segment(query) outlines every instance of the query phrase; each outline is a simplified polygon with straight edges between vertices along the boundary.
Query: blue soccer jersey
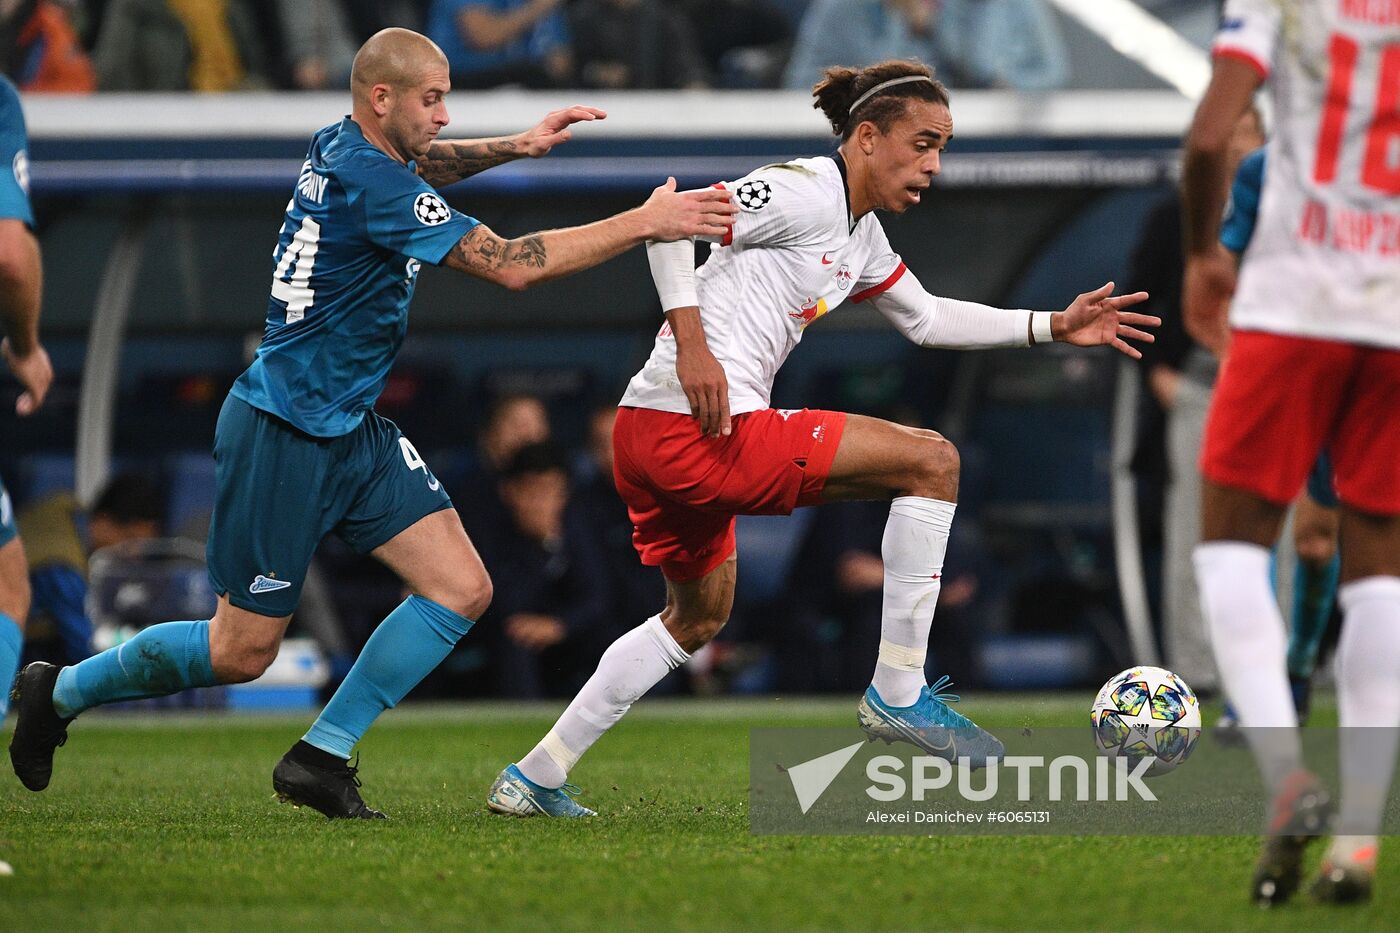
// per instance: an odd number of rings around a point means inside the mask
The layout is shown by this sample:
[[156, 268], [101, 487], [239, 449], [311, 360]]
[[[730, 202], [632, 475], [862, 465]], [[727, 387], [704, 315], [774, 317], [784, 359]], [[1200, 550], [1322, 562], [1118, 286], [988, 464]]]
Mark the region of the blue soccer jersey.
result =
[[314, 436], [337, 437], [353, 431], [378, 399], [406, 332], [408, 309], [421, 262], [437, 265], [478, 221], [454, 210], [408, 165], [401, 164], [366, 141], [359, 126], [349, 117], [316, 133], [287, 209], [277, 248], [264, 337], [253, 363], [232, 387], [232, 394]]
[[1220, 234], [1220, 242], [1229, 250], [1237, 255], [1243, 253], [1251, 240], [1256, 225], [1265, 168], [1266, 148], [1260, 147], [1251, 153], [1240, 163], [1231, 187], [1229, 204]]
[[17, 90], [8, 79], [0, 74], [0, 218], [20, 220], [32, 227], [33, 216], [28, 194], [29, 174], [26, 128]]

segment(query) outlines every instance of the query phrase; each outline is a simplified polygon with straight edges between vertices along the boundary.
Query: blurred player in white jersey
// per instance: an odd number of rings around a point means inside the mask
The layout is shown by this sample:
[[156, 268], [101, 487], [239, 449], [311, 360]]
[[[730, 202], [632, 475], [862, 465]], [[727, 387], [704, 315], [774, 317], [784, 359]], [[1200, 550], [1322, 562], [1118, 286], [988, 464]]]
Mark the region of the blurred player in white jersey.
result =
[[893, 60], [863, 69], [832, 68], [814, 90], [816, 103], [843, 141], [831, 156], [770, 165], [725, 185], [741, 208], [735, 224], [697, 274], [692, 243], [649, 245], [649, 259], [667, 317], [650, 359], [625, 391], [614, 432], [615, 480], [635, 526], [634, 543], [645, 564], [661, 567], [669, 588], [666, 608], [612, 644], [590, 680], [539, 746], [500, 774], [487, 799], [492, 810], [523, 815], [584, 816], [593, 813], [571, 799], [565, 777], [583, 753], [651, 687], [717, 634], [730, 615], [736, 580], [734, 521], [737, 514], [786, 514], [800, 506], [851, 499], [893, 500], [882, 547], [885, 570], [882, 639], [871, 686], [858, 705], [859, 722], [870, 736], [902, 741], [974, 768], [1003, 755], [1002, 743], [948, 707], [947, 676], [927, 685], [925, 656], [957, 492], [960, 464], [955, 447], [935, 432], [837, 412], [769, 408], [773, 378], [808, 326], [846, 301], [869, 301], [911, 340], [922, 345], [961, 348], [1025, 346], [1059, 340], [1083, 346], [1107, 345], [1140, 357], [1124, 338], [1153, 339], [1136, 327], [1157, 325], [1159, 319], [1121, 310], [1148, 297], [1141, 293], [1113, 298], [1112, 283], [1077, 298], [1064, 313], [1006, 310], [932, 296], [892, 250], [874, 210], [902, 213], [925, 198], [953, 129], [946, 91], [923, 64]]
[[[1207, 421], [1203, 452], [1203, 541], [1195, 556], [1201, 596], [1223, 682], [1274, 798], [1269, 833], [1253, 881], [1253, 895], [1262, 905], [1282, 902], [1297, 889], [1303, 845], [1324, 829], [1330, 808], [1325, 789], [1302, 766], [1297, 720], [1286, 674], [1284, 625], [1269, 583], [1269, 548], [1278, 536], [1282, 517], [1324, 444], [1332, 454], [1336, 492], [1341, 501], [1343, 635], [1338, 650], [1339, 710], [1343, 729], [1341, 805], [1337, 829], [1313, 892], [1324, 901], [1368, 898], [1400, 719], [1400, 292], [1400, 3], [1374, 0], [1228, 0], [1214, 48], [1214, 75], [1191, 127], [1185, 167], [1186, 250], [1185, 311], [1192, 334], [1226, 358]], [[1258, 225], [1238, 273], [1218, 241], [1227, 139], [1236, 121], [1266, 78], [1272, 85], [1276, 130], [1270, 144]]]

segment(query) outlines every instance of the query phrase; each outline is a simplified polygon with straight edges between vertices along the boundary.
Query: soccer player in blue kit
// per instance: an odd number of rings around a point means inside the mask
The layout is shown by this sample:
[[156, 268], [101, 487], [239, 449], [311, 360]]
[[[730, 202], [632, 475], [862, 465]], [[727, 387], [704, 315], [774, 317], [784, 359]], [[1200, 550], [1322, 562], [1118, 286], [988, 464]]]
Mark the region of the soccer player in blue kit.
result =
[[[28, 416], [40, 408], [52, 379], [52, 367], [38, 337], [42, 274], [38, 244], [31, 230], [33, 216], [28, 194], [27, 136], [19, 96], [10, 81], [0, 74], [0, 322], [3, 326], [3, 355], [6, 365], [24, 388], [15, 408], [20, 416]], [[22, 629], [31, 604], [27, 563], [8, 492], [0, 481], [0, 720], [6, 715], [10, 689], [21, 657]]]
[[19, 718], [10, 749], [13, 767], [25, 786], [38, 792], [50, 783], [53, 755], [73, 717], [99, 704], [256, 679], [275, 658], [317, 542], [332, 531], [361, 553], [371, 553], [401, 576], [412, 594], [377, 627], [347, 677], [306, 735], [275, 766], [272, 785], [282, 799], [311, 807], [332, 818], [384, 818], [362, 801], [350, 751], [381, 712], [395, 705], [448, 654], [491, 601], [491, 582], [441, 484], [395, 425], [372, 410], [406, 331], [406, 314], [421, 263], [440, 264], [515, 289], [592, 267], [648, 240], [666, 241], [726, 231], [736, 210], [725, 192], [677, 194], [672, 178], [640, 207], [593, 224], [507, 240], [450, 207], [433, 189], [520, 156], [539, 156], [569, 137], [569, 125], [605, 115], [588, 107], [558, 111], [519, 137], [463, 142], [435, 140], [447, 119], [448, 62], [435, 43], [406, 29], [388, 29], [368, 39], [352, 65], [353, 115], [316, 133], [288, 206], [277, 249], [264, 339], [252, 364], [230, 389], [214, 439], [217, 492], [208, 545], [209, 572], [220, 602], [212, 620], [168, 622], [148, 628], [123, 644], [69, 668], [33, 663], [23, 670], [15, 693]]

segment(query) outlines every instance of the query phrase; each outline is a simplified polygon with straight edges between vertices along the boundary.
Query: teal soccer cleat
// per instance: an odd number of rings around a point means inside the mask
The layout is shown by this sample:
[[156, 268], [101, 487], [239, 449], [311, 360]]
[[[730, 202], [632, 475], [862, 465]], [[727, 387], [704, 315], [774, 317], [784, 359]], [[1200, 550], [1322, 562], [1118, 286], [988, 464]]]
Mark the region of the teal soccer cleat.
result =
[[526, 779], [516, 764], [511, 764], [498, 775], [490, 790], [487, 800], [489, 809], [498, 813], [521, 816], [576, 817], [589, 817], [597, 815], [594, 811], [579, 804], [572, 798], [580, 793], [580, 789], [572, 784], [566, 784], [557, 789], [543, 787]]
[[858, 707], [858, 722], [872, 742], [878, 738], [887, 742], [902, 741], [912, 744], [937, 757], [956, 763], [964, 758], [972, 769], [984, 768], [989, 761], [1002, 759], [1005, 749], [1001, 741], [949, 707], [946, 703], [958, 701], [958, 695], [938, 692], [952, 685], [946, 674], [931, 685], [923, 688], [917, 701], [909, 707], [891, 707], [884, 703], [873, 686], [868, 688]]

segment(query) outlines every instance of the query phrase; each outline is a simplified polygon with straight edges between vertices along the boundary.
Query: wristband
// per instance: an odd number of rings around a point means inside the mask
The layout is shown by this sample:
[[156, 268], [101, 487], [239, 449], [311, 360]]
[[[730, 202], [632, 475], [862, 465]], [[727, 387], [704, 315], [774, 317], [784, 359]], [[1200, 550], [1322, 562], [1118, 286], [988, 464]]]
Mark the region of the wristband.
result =
[[1032, 345], [1048, 344], [1054, 341], [1052, 326], [1053, 312], [1036, 312], [1031, 312], [1030, 324], [1032, 340]]

